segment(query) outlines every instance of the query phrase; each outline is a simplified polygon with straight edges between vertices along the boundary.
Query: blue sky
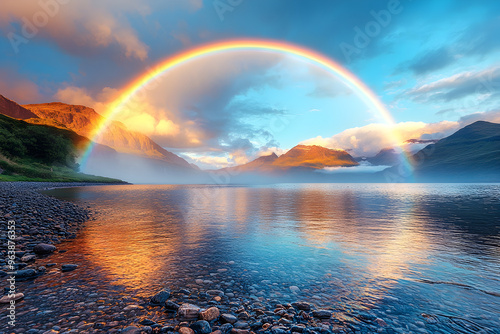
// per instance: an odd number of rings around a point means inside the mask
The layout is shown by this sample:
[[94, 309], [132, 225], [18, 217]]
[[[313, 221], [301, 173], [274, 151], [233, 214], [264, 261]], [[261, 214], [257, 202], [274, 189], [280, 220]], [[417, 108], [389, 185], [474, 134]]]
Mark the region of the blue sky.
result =
[[[207, 0], [156, 0], [139, 2], [130, 0], [88, 1], [83, 2], [55, 0], [30, 1], [4, 0], [0, 6], [0, 51], [0, 93], [20, 103], [60, 101], [90, 105], [98, 110], [106, 106], [126, 84], [157, 62], [173, 54], [208, 42], [239, 38], [263, 38], [280, 40], [310, 48], [335, 60], [351, 71], [370, 87], [392, 113], [401, 136], [423, 138], [444, 136], [477, 119], [500, 121], [498, 100], [500, 87], [500, 1], [391, 1]], [[217, 166], [239, 163], [271, 151], [282, 152], [300, 142], [313, 143], [349, 150], [358, 155], [371, 154], [392, 143], [385, 141], [386, 127], [373, 125], [382, 122], [337, 78], [293, 57], [252, 52], [243, 55], [236, 53], [203, 60], [167, 74], [181, 84], [164, 83], [134, 112], [117, 117], [126, 124], [149, 135], [165, 147], [192, 159], [204, 167]]]

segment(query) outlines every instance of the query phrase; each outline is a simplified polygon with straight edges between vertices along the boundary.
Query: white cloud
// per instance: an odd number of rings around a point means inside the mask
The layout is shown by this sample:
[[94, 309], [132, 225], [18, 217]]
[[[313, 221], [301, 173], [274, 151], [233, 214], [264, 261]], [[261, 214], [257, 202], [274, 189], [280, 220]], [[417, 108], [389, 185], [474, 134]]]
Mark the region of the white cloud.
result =
[[[391, 147], [395, 148], [400, 147], [412, 151], [418, 148], [422, 148], [422, 145], [416, 144], [405, 144], [404, 141], [411, 139], [441, 139], [474, 122], [480, 120], [500, 123], [500, 110], [494, 110], [486, 112], [481, 112], [470, 114], [461, 118], [457, 121], [443, 121], [434, 123], [414, 122], [403, 122], [392, 125], [374, 123], [361, 127], [351, 128], [343, 131], [331, 137], [325, 138], [320, 136], [303, 141], [302, 144], [311, 145], [318, 145], [334, 149], [342, 149], [347, 150], [352, 156], [372, 156], [378, 153], [382, 149]], [[403, 142], [395, 142], [395, 138], [399, 138]]]
[[483, 100], [493, 95], [498, 95], [500, 92], [500, 67], [496, 66], [479, 71], [467, 71], [460, 73], [428, 83], [419, 85], [411, 89], [405, 91], [402, 95], [410, 98], [416, 101], [422, 102], [433, 101], [450, 101], [463, 98], [472, 95]]

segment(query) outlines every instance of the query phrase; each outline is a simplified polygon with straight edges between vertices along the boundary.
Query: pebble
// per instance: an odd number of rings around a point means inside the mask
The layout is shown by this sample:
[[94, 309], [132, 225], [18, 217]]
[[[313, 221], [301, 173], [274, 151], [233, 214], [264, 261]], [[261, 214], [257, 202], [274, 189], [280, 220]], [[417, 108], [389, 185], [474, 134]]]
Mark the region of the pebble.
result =
[[50, 254], [54, 252], [57, 248], [53, 245], [52, 244], [38, 243], [33, 249], [33, 250], [35, 254], [44, 255]]
[[312, 316], [316, 318], [323, 319], [328, 319], [332, 317], [333, 312], [328, 310], [317, 310], [312, 312]]
[[201, 312], [200, 313], [199, 315], [200, 319], [208, 321], [211, 321], [216, 319], [219, 317], [220, 313], [219, 309], [216, 307], [211, 307]]
[[11, 299], [12, 300], [16, 301], [24, 298], [24, 294], [22, 293], [17, 293], [13, 294], [10, 294], [2, 296], [2, 298], [0, 298], [0, 304], [5, 304], [10, 303]]
[[203, 320], [200, 320], [195, 322], [189, 327], [197, 334], [208, 334], [212, 332], [210, 325], [207, 321]]
[[225, 313], [220, 316], [220, 319], [224, 322], [231, 324], [233, 324], [237, 322], [237, 317], [231, 314], [229, 314]]
[[78, 265], [74, 264], [63, 264], [61, 267], [62, 272], [67, 272], [72, 271], [76, 269], [77, 269]]
[[150, 303], [153, 304], [162, 305], [170, 298], [171, 292], [168, 290], [161, 290], [152, 297], [151, 296]]
[[178, 312], [179, 319], [180, 318], [184, 320], [192, 320], [197, 319], [200, 312], [200, 307], [197, 306], [192, 304], [185, 303], [180, 306], [177, 312]]
[[193, 334], [195, 333], [191, 328], [187, 327], [180, 327], [178, 331], [179, 333], [180, 334]]
[[121, 331], [121, 334], [141, 334], [141, 329], [135, 326], [130, 326], [128, 327], [127, 327]]

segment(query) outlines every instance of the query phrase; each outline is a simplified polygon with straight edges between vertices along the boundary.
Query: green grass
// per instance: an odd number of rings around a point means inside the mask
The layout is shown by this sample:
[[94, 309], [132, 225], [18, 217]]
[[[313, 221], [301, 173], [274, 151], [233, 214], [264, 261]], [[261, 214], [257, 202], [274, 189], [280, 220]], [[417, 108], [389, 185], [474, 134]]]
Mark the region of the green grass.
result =
[[72, 131], [44, 125], [31, 124], [5, 116], [0, 114], [0, 181], [41, 181], [64, 182], [92, 182], [113, 183], [122, 182], [121, 180], [78, 173], [79, 166], [76, 162], [78, 147], [86, 146], [90, 141], [86, 138], [81, 136]]

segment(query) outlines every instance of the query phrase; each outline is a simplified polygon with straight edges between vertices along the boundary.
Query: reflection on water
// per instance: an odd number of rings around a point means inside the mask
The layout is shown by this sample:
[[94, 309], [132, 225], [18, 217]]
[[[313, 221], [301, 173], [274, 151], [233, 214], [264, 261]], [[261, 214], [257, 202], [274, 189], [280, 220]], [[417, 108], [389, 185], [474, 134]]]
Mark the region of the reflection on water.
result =
[[[318, 305], [338, 309], [340, 316], [348, 317], [349, 309], [377, 309], [398, 314], [402, 317], [416, 317], [423, 313], [467, 316], [492, 328], [499, 324], [500, 296], [500, 189], [500, 185], [400, 184], [323, 184], [299, 185], [292, 184], [263, 187], [171, 186], [104, 186], [51, 190], [51, 195], [76, 202], [87, 203], [98, 210], [97, 219], [88, 223], [80, 236], [68, 246], [67, 260], [85, 262], [87, 268], [95, 269], [87, 278], [124, 286], [147, 293], [163, 285], [179, 287], [200, 278], [212, 280], [231, 292], [234, 282], [243, 277], [250, 292], [264, 299], [310, 299]], [[301, 290], [297, 297], [287, 287], [297, 285]], [[81, 254], [71, 260], [72, 254]]]

